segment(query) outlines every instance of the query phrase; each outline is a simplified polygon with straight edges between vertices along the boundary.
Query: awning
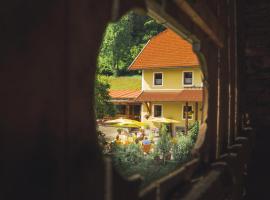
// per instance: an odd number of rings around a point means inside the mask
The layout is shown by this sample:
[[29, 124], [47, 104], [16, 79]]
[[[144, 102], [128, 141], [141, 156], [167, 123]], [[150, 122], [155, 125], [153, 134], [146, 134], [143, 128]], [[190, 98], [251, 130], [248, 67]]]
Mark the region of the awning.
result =
[[109, 95], [110, 95], [112, 99], [134, 99], [138, 97], [141, 92], [141, 90], [111, 90], [109, 91]]
[[137, 97], [135, 101], [140, 102], [154, 102], [152, 101], [159, 102], [177, 102], [181, 101], [190, 102], [201, 102], [203, 98], [203, 93], [202, 89], [188, 89], [184, 90], [171, 92], [166, 92], [144, 91]]

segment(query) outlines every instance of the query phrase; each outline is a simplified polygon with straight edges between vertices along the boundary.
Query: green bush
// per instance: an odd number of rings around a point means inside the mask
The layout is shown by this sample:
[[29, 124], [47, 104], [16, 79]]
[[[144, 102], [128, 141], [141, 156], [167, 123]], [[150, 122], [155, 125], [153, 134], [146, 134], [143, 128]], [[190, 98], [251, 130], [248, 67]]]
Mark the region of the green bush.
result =
[[125, 153], [126, 149], [124, 146], [116, 144], [114, 141], [111, 146], [112, 152], [112, 154], [115, 158], [119, 158], [117, 157], [121, 158], [121, 155], [122, 157]]
[[[199, 128], [199, 124], [200, 123], [196, 122], [189, 127], [191, 127], [187, 135], [179, 134], [174, 138], [174, 142], [173, 143], [170, 136], [167, 132], [166, 126], [161, 126], [160, 137], [154, 151], [148, 154], [144, 155], [141, 148], [140, 144], [131, 144], [127, 146], [114, 144], [112, 146], [112, 156], [114, 165], [118, 170], [122, 176], [127, 177], [135, 174], [139, 174], [145, 179], [140, 187], [143, 187], [167, 174], [178, 167], [183, 163], [187, 161], [191, 158], [191, 151], [197, 138]], [[170, 160], [166, 161], [166, 156], [172, 152], [174, 160]], [[163, 161], [159, 159], [159, 155], [163, 155]]]
[[136, 164], [142, 160], [143, 158], [143, 152], [139, 144], [132, 144], [134, 143], [130, 144], [126, 147], [124, 147], [120, 145], [114, 145], [113, 148], [114, 161], [116, 162], [116, 165], [123, 163]]
[[97, 129], [98, 141], [98, 142], [101, 148], [105, 148], [104, 147], [107, 143], [105, 137], [105, 135], [102, 131], [98, 130]]
[[163, 163], [165, 164], [166, 157], [170, 152], [172, 146], [171, 139], [170, 135], [167, 133], [167, 129], [165, 125], [162, 125], [160, 132], [160, 138], [157, 143], [155, 151], [157, 151], [162, 155], [163, 159]]
[[129, 162], [133, 164], [136, 164], [143, 159], [143, 152], [139, 144], [133, 144], [133, 143], [127, 146], [129, 147], [127, 147], [126, 152], [125, 161]]
[[172, 150], [174, 159], [182, 163], [183, 162], [187, 161], [190, 157], [191, 155], [191, 151], [197, 139], [197, 138], [199, 131], [199, 122], [197, 121], [191, 125], [187, 135], [179, 134], [176, 137], [176, 143], [173, 145]]
[[166, 124], [162, 123], [161, 126], [160, 131], [160, 135], [163, 135], [168, 133], [167, 127]]
[[188, 132], [188, 134], [190, 137], [193, 143], [195, 143], [197, 139], [197, 137], [199, 133], [199, 122], [197, 121], [195, 122], [194, 122]]
[[97, 119], [101, 119], [105, 116], [107, 115], [114, 116], [116, 113], [115, 107], [111, 101], [111, 98], [109, 94], [110, 85], [105, 79], [100, 76], [96, 76], [95, 85], [95, 105], [94, 105], [96, 116]]
[[150, 159], [151, 158], [153, 160], [160, 156], [160, 154], [157, 148], [157, 146], [152, 153], [151, 151], [148, 155]]
[[173, 156], [175, 160], [181, 162], [181, 163], [187, 161], [190, 157], [191, 150], [193, 146], [193, 144], [192, 140], [189, 136], [183, 135], [178, 135], [180, 136], [176, 136], [176, 142], [173, 146], [172, 148]]

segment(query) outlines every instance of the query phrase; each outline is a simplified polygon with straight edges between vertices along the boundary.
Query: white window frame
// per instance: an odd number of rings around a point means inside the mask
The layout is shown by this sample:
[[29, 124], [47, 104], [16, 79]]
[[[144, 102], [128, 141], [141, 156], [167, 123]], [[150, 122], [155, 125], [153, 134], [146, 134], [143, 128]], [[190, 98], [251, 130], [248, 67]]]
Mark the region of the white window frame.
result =
[[[192, 71], [182, 71], [182, 85], [185, 87], [193, 87], [194, 85], [194, 71], [190, 70]], [[184, 74], [186, 73], [192, 73], [192, 84], [191, 85], [189, 84], [185, 84], [184, 81]]]
[[[186, 106], [184, 103], [182, 106], [182, 110], [181, 117], [182, 115], [182, 120], [187, 120], [183, 117], [184, 113], [184, 107]], [[188, 105], [189, 106], [193, 107], [192, 108], [193, 113], [191, 119], [187, 119], [189, 120], [193, 120], [194, 118], [194, 106], [192, 105]]]
[[[153, 72], [153, 87], [162, 87], [163, 85], [164, 80], [164, 76], [163, 72]], [[155, 74], [162, 74], [162, 84], [160, 85], [155, 85]]]
[[[155, 112], [155, 106], [161, 106], [161, 114], [160, 118], [163, 117], [163, 105], [161, 104], [153, 104], [152, 107], [152, 117], [156, 117], [154, 116]], [[159, 118], [158, 116], [157, 118]]]

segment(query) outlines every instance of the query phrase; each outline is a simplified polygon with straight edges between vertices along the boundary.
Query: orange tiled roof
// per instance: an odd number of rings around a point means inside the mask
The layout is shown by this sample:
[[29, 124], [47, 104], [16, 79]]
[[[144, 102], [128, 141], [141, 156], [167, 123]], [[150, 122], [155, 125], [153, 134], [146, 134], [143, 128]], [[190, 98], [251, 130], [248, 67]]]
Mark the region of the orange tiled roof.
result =
[[156, 101], [160, 102], [163, 101], [169, 102], [182, 101], [187, 101], [192, 102], [196, 101], [201, 102], [203, 98], [203, 93], [202, 89], [185, 89], [187, 90], [183, 90], [175, 92], [156, 92], [144, 91], [137, 97], [136, 101], [141, 102], [151, 101], [149, 102]]
[[167, 29], [156, 36], [150, 39], [149, 41], [145, 46], [137, 57], [129, 67], [129, 70], [145, 69], [156, 68], [190, 66], [199, 66], [199, 62], [195, 54], [192, 49], [192, 45], [171, 30]]
[[141, 90], [111, 90], [110, 89], [109, 94], [112, 97], [110, 98], [117, 99], [134, 99], [138, 97], [141, 92]]

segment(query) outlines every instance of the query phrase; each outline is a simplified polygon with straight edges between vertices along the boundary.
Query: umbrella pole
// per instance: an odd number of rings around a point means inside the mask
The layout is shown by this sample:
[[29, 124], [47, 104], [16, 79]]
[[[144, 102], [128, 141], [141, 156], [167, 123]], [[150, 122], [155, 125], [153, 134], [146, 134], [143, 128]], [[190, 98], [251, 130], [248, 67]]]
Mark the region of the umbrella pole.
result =
[[170, 123], [170, 127], [171, 137], [175, 136], [174, 135], [173, 132], [173, 128], [172, 125], [174, 124]]
[[189, 134], [188, 133], [188, 102], [186, 102], [185, 109], [184, 108], [185, 116], [185, 135]]

